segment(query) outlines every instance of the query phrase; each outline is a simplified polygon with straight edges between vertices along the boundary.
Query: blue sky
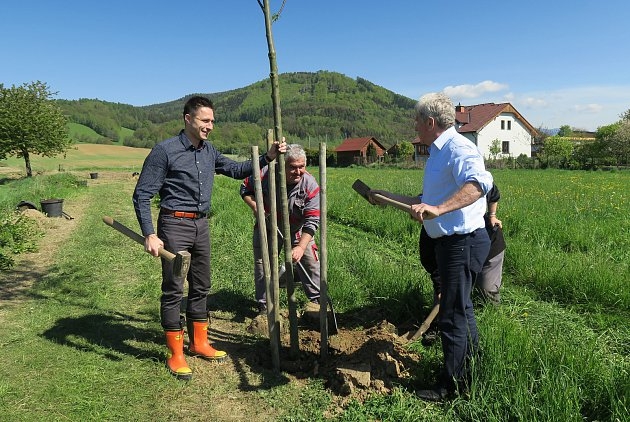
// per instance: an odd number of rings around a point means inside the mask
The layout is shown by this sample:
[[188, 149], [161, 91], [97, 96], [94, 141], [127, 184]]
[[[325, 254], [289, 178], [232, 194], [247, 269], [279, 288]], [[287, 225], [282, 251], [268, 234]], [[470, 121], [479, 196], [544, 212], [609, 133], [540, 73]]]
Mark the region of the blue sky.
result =
[[[371, 0], [287, 0], [281, 18], [272, 27], [280, 72], [329, 70], [354, 78], [358, 76], [397, 93], [416, 99], [425, 92], [444, 91], [457, 103], [468, 105], [489, 102], [510, 102], [535, 127], [555, 128], [565, 124], [590, 131], [619, 120], [619, 115], [630, 108], [630, 2], [626, 0], [464, 1], [401, 0], [388, 2]], [[111, 0], [106, 2], [33, 0], [5, 2], [1, 8], [0, 43], [0, 82], [7, 86], [42, 80], [62, 99], [92, 98], [141, 106], [174, 100], [192, 93], [211, 93], [239, 88], [269, 77], [269, 68], [263, 14], [256, 0], [207, 1]], [[272, 0], [272, 10], [277, 10], [282, 1]]]

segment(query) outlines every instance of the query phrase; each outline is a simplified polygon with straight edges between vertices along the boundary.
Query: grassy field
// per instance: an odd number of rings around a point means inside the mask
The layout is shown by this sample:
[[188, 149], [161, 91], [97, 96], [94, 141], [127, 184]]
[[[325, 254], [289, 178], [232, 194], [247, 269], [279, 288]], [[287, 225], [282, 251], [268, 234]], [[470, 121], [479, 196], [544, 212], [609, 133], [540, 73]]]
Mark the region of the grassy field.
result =
[[[503, 222], [507, 243], [501, 306], [477, 309], [483, 355], [469, 398], [438, 405], [418, 401], [409, 386], [432, 379], [440, 365], [440, 345], [424, 346], [418, 342], [408, 346], [422, 358], [414, 380], [402, 384], [389, 395], [373, 394], [364, 401], [352, 400], [330, 413], [334, 399], [317, 377], [288, 383], [270, 374], [223, 373], [217, 366], [220, 377], [199, 377], [185, 385], [165, 374], [158, 310], [160, 277], [156, 261], [103, 225], [99, 216], [106, 214], [137, 228], [130, 199], [133, 183], [128, 177], [112, 178], [87, 187], [74, 183], [69, 174], [55, 174], [56, 164], [51, 164], [48, 172], [32, 181], [9, 180], [0, 186], [0, 208], [8, 212], [17, 198], [37, 200], [45, 195], [66, 197], [68, 203], [81, 203], [82, 218], [63, 245], [50, 253], [50, 268], [21, 296], [0, 302], [0, 420], [269, 420], [302, 421], [322, 420], [357, 421], [630, 421], [630, 242], [630, 174], [626, 172], [495, 171], [494, 177], [502, 192], [498, 215]], [[339, 314], [379, 307], [393, 324], [405, 321], [431, 306], [431, 284], [418, 262], [417, 246], [419, 226], [398, 210], [370, 206], [350, 188], [357, 177], [372, 187], [415, 195], [421, 190], [422, 170], [354, 169], [328, 169], [328, 218], [329, 290]], [[253, 297], [251, 253], [252, 214], [237, 195], [239, 182], [219, 176], [215, 185], [211, 223], [213, 246], [213, 290], [228, 311]], [[103, 153], [66, 162], [68, 169], [85, 170], [112, 168], [115, 158]], [[125, 175], [134, 161], [126, 151], [119, 159]], [[0, 280], [5, 284], [10, 274], [2, 274]]]
[[[68, 125], [68, 133], [71, 139], [79, 142], [88, 143], [95, 143], [103, 137], [92, 129], [84, 125], [70, 122]], [[122, 140], [127, 137], [133, 135], [134, 131], [128, 128], [120, 127], [118, 131], [118, 136], [119, 140], [113, 144], [118, 145], [122, 145]]]
[[[37, 156], [31, 157], [31, 165], [34, 174], [61, 170], [78, 172], [85, 171], [94, 171], [110, 169], [136, 171], [140, 171], [143, 162], [149, 152], [147, 149], [118, 146], [91, 144], [74, 144], [65, 154], [54, 157], [45, 157]], [[0, 160], [0, 169], [14, 169], [22, 174], [26, 175], [24, 159], [12, 157], [5, 160]]]

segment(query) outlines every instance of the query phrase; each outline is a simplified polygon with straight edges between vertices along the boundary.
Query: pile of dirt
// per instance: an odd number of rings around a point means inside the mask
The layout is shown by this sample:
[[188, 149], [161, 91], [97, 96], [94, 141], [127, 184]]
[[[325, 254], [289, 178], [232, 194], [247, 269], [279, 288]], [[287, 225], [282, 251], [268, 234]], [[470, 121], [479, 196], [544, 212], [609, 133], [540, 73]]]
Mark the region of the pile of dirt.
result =
[[[409, 351], [400, 340], [397, 328], [386, 320], [381, 320], [366, 328], [362, 328], [354, 321], [350, 324], [351, 328], [343, 328], [343, 317], [337, 316], [340, 323], [337, 333], [328, 336], [328, 356], [321, 356], [322, 336], [318, 329], [319, 319], [305, 312], [300, 315], [298, 332], [299, 344], [299, 354], [295, 357], [290, 356], [290, 335], [288, 331], [288, 312], [284, 310], [281, 313], [281, 343], [280, 364], [281, 370], [299, 379], [314, 378], [318, 377], [324, 379], [326, 388], [344, 401], [351, 398], [361, 400], [373, 393], [388, 394], [395, 385], [403, 384], [410, 376], [409, 369], [416, 365], [420, 358], [417, 354]], [[252, 320], [247, 329], [249, 333], [267, 337], [267, 315], [259, 315]], [[261, 358], [259, 354], [260, 363], [269, 369], [272, 365], [271, 356]], [[215, 327], [216, 320], [212, 322]]]

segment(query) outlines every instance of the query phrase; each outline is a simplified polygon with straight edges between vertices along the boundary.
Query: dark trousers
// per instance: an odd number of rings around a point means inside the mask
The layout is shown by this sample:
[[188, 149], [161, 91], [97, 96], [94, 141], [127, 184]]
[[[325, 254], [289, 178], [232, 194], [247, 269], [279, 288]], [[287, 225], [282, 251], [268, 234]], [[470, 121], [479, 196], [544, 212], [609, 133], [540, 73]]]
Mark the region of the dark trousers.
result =
[[469, 234], [445, 236], [435, 239], [435, 251], [440, 278], [441, 290], [439, 321], [444, 359], [444, 368], [441, 382], [449, 389], [454, 390], [457, 385], [462, 383], [466, 384], [469, 380], [471, 359], [477, 355], [479, 341], [477, 328], [471, 296], [471, 291], [477, 275], [481, 270], [490, 248], [490, 240], [484, 227]]
[[210, 244], [208, 218], [191, 219], [160, 215], [158, 221], [158, 237], [163, 240], [165, 249], [174, 253], [185, 250], [189, 251], [191, 255], [191, 262], [188, 274], [177, 278], [173, 274], [173, 263], [162, 258], [162, 290], [160, 314], [162, 327], [166, 330], [176, 330], [180, 328], [180, 311], [184, 288], [184, 280], [188, 279], [188, 292], [186, 313], [187, 319], [202, 320], [207, 319], [207, 296], [210, 290], [211, 283], [210, 272]]
[[[317, 246], [314, 240], [311, 240], [306, 249], [300, 261], [300, 265], [296, 265], [294, 274], [295, 282], [301, 281], [305, 293], [310, 302], [320, 298], [320, 264], [317, 252]], [[262, 255], [263, 253], [258, 227], [256, 226], [253, 233], [254, 269], [255, 291], [255, 297], [258, 304], [266, 304], [266, 290]], [[278, 235], [278, 252], [282, 252], [283, 244], [282, 237]], [[269, 255], [271, 259], [271, 236], [268, 232], [269, 246]], [[297, 245], [298, 241], [294, 239], [293, 246]]]

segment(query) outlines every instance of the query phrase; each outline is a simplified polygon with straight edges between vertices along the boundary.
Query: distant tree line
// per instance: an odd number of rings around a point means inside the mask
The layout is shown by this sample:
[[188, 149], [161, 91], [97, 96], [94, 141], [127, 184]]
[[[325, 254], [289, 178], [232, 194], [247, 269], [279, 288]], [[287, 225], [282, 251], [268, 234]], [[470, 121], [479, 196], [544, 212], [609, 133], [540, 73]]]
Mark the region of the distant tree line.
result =
[[596, 169], [604, 167], [626, 167], [630, 165], [630, 109], [620, 115], [620, 120], [610, 125], [599, 127], [595, 134], [594, 138], [587, 138], [571, 128], [567, 125], [561, 127], [557, 135], [545, 137], [538, 158], [541, 168], [550, 167], [568, 169]]

